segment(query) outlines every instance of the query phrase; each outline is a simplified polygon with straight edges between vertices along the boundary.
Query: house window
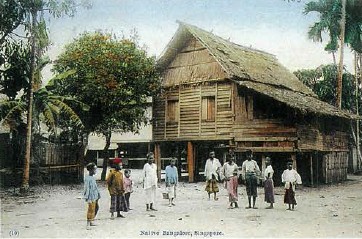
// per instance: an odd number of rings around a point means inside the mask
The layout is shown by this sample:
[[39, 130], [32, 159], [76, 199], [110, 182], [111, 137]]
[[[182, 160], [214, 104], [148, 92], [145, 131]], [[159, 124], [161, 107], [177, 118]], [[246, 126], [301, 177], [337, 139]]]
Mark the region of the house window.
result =
[[168, 100], [167, 103], [166, 118], [166, 122], [170, 123], [175, 122], [175, 123], [179, 121], [179, 113], [178, 115], [179, 109], [179, 101], [177, 100]]
[[207, 97], [202, 97], [202, 120], [205, 121], [215, 121], [215, 96], [205, 96]]

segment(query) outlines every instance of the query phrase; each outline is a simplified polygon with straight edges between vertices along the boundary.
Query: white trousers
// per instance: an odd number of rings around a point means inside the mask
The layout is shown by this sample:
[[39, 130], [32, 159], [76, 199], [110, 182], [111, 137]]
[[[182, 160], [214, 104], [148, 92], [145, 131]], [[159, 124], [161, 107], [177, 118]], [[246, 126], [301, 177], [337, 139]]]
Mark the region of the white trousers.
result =
[[156, 194], [156, 186], [153, 186], [150, 188], [145, 189], [145, 200], [146, 204], [154, 203], [155, 202]]
[[169, 199], [175, 198], [175, 186], [176, 185], [172, 184], [171, 185], [167, 187], [167, 191], [169, 196]]

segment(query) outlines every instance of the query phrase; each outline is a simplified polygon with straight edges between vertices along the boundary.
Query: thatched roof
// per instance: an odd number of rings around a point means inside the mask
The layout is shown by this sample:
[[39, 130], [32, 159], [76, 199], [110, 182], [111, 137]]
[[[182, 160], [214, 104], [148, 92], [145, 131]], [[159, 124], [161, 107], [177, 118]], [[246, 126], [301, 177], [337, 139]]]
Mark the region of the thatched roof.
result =
[[165, 50], [157, 62], [159, 69], [165, 69], [176, 56], [190, 38], [193, 37], [200, 41], [209, 52], [222, 67], [229, 78], [250, 89], [284, 103], [291, 107], [296, 108], [302, 111], [347, 118], [356, 118], [358, 117], [319, 100], [314, 92], [306, 86], [293, 74], [285, 67], [280, 64], [274, 55], [248, 47], [241, 46], [221, 38], [211, 33], [194, 26], [180, 22], [179, 28], [167, 46]]

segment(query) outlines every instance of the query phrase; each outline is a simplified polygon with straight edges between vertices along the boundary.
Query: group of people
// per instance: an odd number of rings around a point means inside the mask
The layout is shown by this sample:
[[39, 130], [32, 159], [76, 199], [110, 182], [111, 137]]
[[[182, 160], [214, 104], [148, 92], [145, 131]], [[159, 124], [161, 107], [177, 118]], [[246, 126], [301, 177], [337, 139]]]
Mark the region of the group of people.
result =
[[[214, 196], [214, 200], [218, 200], [217, 193], [219, 192], [218, 181], [224, 182], [229, 196], [229, 209], [238, 208], [238, 184], [239, 172], [238, 174], [239, 167], [235, 162], [232, 154], [226, 154], [226, 161], [223, 166], [217, 158], [215, 158], [215, 152], [211, 151], [205, 165], [206, 188], [204, 189], [208, 192], [209, 201], [212, 193]], [[258, 177], [261, 172], [257, 162], [253, 158], [253, 153], [249, 150], [246, 154], [246, 159], [242, 164], [241, 176], [245, 183], [248, 200], [247, 210], [251, 208], [256, 209], [257, 187], [259, 179]], [[282, 181], [285, 185], [284, 203], [289, 205], [287, 210], [294, 210], [294, 206], [297, 204], [295, 198], [295, 185], [302, 183], [301, 178], [297, 171], [293, 167], [292, 161], [287, 163], [287, 168], [282, 175]], [[264, 180], [265, 202], [270, 204], [266, 209], [273, 209], [273, 205], [275, 201], [274, 196], [274, 186], [273, 177], [274, 171], [272, 167], [270, 158], [266, 157], [265, 161], [266, 167], [264, 173]]]
[[[127, 169], [122, 172], [122, 163], [120, 158], [115, 158], [111, 163], [111, 168], [106, 178], [106, 182], [111, 200], [110, 201], [110, 207], [111, 219], [114, 219], [114, 213], [117, 213], [116, 217], [124, 218], [120, 211], [128, 212], [127, 211], [131, 210], [130, 205], [130, 196], [133, 191], [133, 183], [130, 177], [131, 170]], [[88, 204], [87, 217], [87, 229], [94, 225], [93, 221], [98, 211], [98, 200], [100, 199], [100, 195], [94, 176], [96, 174], [97, 166], [93, 163], [89, 163], [86, 167], [89, 174], [85, 176], [84, 183], [84, 198]]]
[[[215, 200], [218, 200], [217, 193], [219, 192], [218, 181], [224, 182], [229, 196], [229, 209], [238, 208], [238, 190], [239, 168], [234, 159], [232, 154], [226, 154], [226, 163], [222, 166], [220, 162], [215, 156], [215, 152], [211, 151], [205, 165], [206, 190], [210, 201], [212, 193]], [[107, 173], [106, 181], [109, 193], [111, 198], [110, 203], [111, 220], [115, 218], [114, 213], [117, 213], [117, 217], [123, 218], [121, 211], [125, 212], [131, 210], [130, 205], [130, 196], [133, 191], [132, 187], [133, 183], [130, 174], [130, 169], [122, 170], [122, 163], [120, 158], [115, 158], [111, 164], [111, 170]], [[155, 207], [156, 191], [158, 187], [157, 166], [154, 162], [154, 154], [151, 152], [147, 154], [147, 163], [144, 165], [142, 173], [142, 182], [145, 195], [146, 211], [157, 211]], [[247, 158], [242, 165], [241, 175], [245, 183], [248, 200], [248, 204], [247, 209], [253, 208], [256, 209], [257, 188], [260, 171], [258, 164], [253, 158], [252, 151], [247, 151]], [[90, 163], [86, 167], [89, 173], [84, 179], [84, 198], [88, 204], [87, 217], [87, 229], [94, 225], [93, 221], [98, 211], [98, 201], [101, 197], [94, 177], [97, 167], [94, 163]], [[295, 195], [295, 184], [302, 184], [300, 175], [293, 168], [291, 162], [287, 162], [287, 168], [282, 175], [282, 181], [285, 185], [284, 203], [289, 205], [288, 210], [293, 210], [296, 204]], [[165, 180], [167, 195], [169, 202], [168, 207], [175, 206], [174, 199], [176, 196], [176, 187], [178, 183], [178, 170], [175, 164], [177, 159], [171, 159], [170, 163], [165, 169]], [[274, 202], [274, 188], [273, 177], [274, 171], [272, 167], [270, 158], [268, 156], [265, 161], [266, 167], [264, 174], [264, 179], [265, 201], [271, 204], [266, 209], [272, 209]]]
[[[120, 211], [126, 212], [130, 210], [130, 196], [133, 191], [133, 182], [130, 176], [131, 170], [127, 169], [123, 171], [122, 168], [122, 163], [120, 158], [116, 158], [111, 161], [111, 168], [107, 175], [106, 180], [107, 187], [110, 195], [110, 207], [111, 219], [115, 218], [114, 213], [117, 213], [116, 217], [124, 218]], [[98, 211], [98, 200], [100, 199], [100, 195], [94, 175], [96, 174], [97, 166], [93, 163], [91, 163], [86, 166], [88, 173], [84, 179], [84, 198], [88, 205], [87, 214], [87, 229], [95, 225], [93, 222]], [[158, 180], [157, 173], [157, 167], [154, 161], [154, 154], [151, 152], [147, 154], [147, 163], [144, 165], [142, 173], [142, 182], [145, 195], [146, 211], [158, 211], [154, 207], [156, 196], [156, 192]], [[165, 170], [165, 176], [166, 188], [168, 193], [169, 205], [170, 207], [175, 206], [174, 199], [176, 195], [176, 186], [178, 183], [178, 173], [176, 165], [175, 167], [176, 160], [172, 158], [170, 163]]]

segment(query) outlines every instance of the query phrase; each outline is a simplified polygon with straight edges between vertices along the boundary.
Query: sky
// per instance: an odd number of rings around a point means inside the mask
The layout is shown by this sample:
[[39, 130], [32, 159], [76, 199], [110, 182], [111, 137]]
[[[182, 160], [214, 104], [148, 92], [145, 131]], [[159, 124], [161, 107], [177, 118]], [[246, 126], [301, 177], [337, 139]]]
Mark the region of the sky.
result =
[[[70, 43], [82, 33], [86, 31], [90, 32], [99, 30], [127, 36], [135, 29], [139, 36], [139, 42], [146, 47], [149, 55], [159, 57], [178, 28], [178, 20], [194, 25], [235, 43], [265, 51], [276, 56], [279, 61], [291, 71], [314, 68], [322, 64], [332, 63], [332, 55], [323, 50], [328, 39], [325, 37], [326, 42], [320, 43], [313, 42], [307, 38], [308, 29], [318, 18], [317, 14], [303, 14], [303, 9], [306, 1], [270, 0], [91, 0], [93, 6], [89, 9], [79, 8], [73, 18], [67, 17], [52, 19], [48, 22], [52, 44], [47, 52], [53, 61], [64, 49], [64, 45]], [[350, 72], [353, 72], [353, 56], [347, 47], [345, 53], [345, 64]]]

